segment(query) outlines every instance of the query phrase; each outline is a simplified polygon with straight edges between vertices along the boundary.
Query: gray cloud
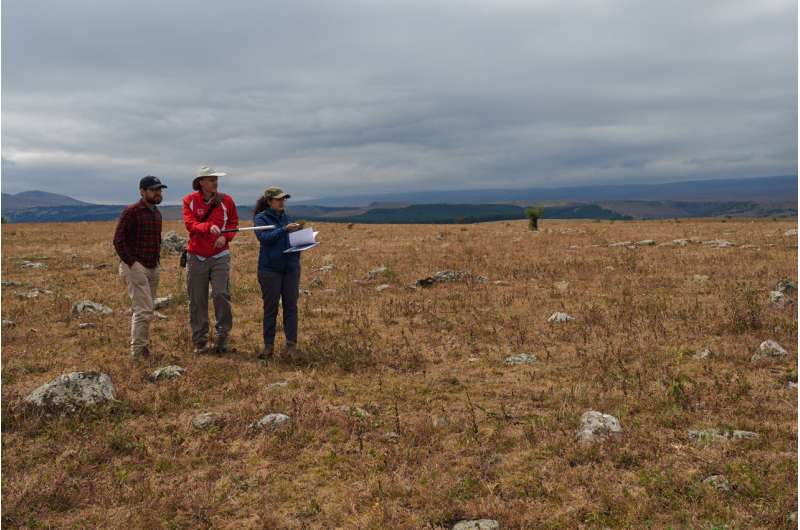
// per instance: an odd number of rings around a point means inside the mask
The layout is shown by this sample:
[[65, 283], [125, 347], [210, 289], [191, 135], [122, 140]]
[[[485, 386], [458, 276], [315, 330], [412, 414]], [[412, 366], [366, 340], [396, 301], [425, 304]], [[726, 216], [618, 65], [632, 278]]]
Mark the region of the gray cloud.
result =
[[197, 166], [209, 164], [229, 172], [223, 188], [247, 202], [270, 184], [289, 188], [295, 197], [417, 189], [512, 187], [610, 182], [642, 182], [794, 173], [797, 165], [797, 4], [789, 1], [654, 2], [591, 0], [572, 2], [310, 2], [116, 2], [14, 0], [3, 4], [3, 192], [37, 189], [66, 192], [81, 199], [120, 202], [130, 199], [139, 177], [150, 172], [165, 178], [174, 201], [187, 189]]

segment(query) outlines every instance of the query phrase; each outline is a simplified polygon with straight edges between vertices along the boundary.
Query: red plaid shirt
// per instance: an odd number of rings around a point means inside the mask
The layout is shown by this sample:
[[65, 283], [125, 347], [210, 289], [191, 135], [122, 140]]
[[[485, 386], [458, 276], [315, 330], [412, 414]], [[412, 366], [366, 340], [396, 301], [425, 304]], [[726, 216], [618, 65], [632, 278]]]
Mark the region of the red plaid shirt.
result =
[[131, 266], [137, 261], [147, 268], [154, 268], [159, 264], [161, 240], [162, 216], [157, 207], [152, 210], [142, 200], [127, 207], [119, 218], [114, 238], [114, 247], [121, 260]]

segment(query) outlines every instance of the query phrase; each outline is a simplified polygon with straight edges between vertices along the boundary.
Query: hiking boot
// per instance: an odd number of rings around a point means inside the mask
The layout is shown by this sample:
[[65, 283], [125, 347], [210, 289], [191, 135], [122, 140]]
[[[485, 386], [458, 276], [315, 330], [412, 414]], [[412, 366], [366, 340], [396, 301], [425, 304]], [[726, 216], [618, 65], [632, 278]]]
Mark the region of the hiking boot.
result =
[[224, 354], [228, 352], [228, 345], [225, 343], [217, 343], [214, 347], [214, 353], [219, 354]]
[[286, 346], [284, 350], [283, 355], [287, 356], [290, 358], [296, 357], [297, 353], [297, 346], [295, 342], [287, 342]]
[[272, 346], [268, 347], [266, 347], [257, 355], [257, 359], [258, 359], [262, 361], [267, 361], [272, 359], [274, 352], [274, 350]]
[[208, 354], [209, 353], [209, 349], [208, 345], [199, 345], [195, 347], [194, 352], [195, 354], [200, 355]]

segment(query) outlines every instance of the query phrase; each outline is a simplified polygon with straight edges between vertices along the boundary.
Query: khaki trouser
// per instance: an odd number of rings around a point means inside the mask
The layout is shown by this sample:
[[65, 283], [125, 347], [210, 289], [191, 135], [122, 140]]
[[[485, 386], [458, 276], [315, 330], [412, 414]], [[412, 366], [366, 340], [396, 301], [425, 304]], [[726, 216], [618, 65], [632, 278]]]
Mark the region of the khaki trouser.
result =
[[136, 357], [142, 354], [143, 350], [149, 346], [149, 325], [154, 316], [154, 301], [159, 281], [159, 267], [147, 268], [137, 261], [130, 267], [122, 261], [119, 267], [119, 274], [126, 285], [129, 296], [132, 302], [131, 336], [130, 349], [131, 355]]
[[215, 328], [217, 345], [226, 345], [228, 341], [233, 322], [231, 297], [230, 292], [230, 255], [223, 256], [218, 258], [210, 257], [202, 261], [193, 254], [189, 254], [187, 262], [187, 286], [189, 302], [190, 325], [192, 332], [192, 341], [196, 347], [202, 347], [208, 344], [209, 325], [208, 310], [209, 283], [210, 283], [216, 322]]

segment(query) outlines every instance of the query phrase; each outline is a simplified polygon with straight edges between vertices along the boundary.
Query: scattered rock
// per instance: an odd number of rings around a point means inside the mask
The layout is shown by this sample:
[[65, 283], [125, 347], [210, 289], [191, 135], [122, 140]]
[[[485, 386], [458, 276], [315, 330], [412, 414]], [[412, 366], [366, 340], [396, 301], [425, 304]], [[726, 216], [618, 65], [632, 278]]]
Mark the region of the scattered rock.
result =
[[25, 299], [33, 299], [38, 298], [42, 294], [53, 294], [53, 291], [47, 290], [41, 290], [37, 288], [34, 288], [27, 291], [18, 291], [15, 293], [17, 297]]
[[672, 239], [671, 243], [678, 246], [686, 246], [689, 244], [689, 240], [685, 239]]
[[310, 288], [315, 288], [322, 287], [323, 283], [323, 279], [319, 276], [315, 276], [310, 280], [308, 284]]
[[47, 268], [45, 264], [40, 262], [34, 262], [26, 260], [22, 260], [21, 265], [23, 268], [38, 269], [45, 269]]
[[192, 420], [192, 426], [197, 429], [205, 429], [212, 426], [220, 423], [224, 419], [222, 415], [212, 412], [206, 412], [196, 415]]
[[160, 367], [150, 374], [149, 379], [154, 382], [160, 380], [177, 378], [183, 376], [187, 369], [176, 365], [168, 365], [170, 366]]
[[698, 352], [693, 355], [693, 358], [697, 360], [703, 360], [718, 356], [719, 355], [708, 348], [706, 348]]
[[496, 280], [493, 282], [493, 285], [498, 286], [507, 286], [511, 285], [509, 282], [501, 280]]
[[398, 443], [400, 439], [400, 435], [396, 432], [394, 431], [390, 431], [386, 433], [385, 433], [383, 437], [386, 442], [391, 443]]
[[712, 248], [726, 248], [734, 246], [730, 241], [722, 239], [717, 239], [715, 240], [702, 241], [702, 245], [708, 246]]
[[734, 441], [755, 439], [759, 437], [757, 433], [749, 431], [736, 430], [730, 431], [723, 431], [713, 428], [702, 430], [689, 430], [688, 435], [691, 440], [698, 443], [703, 443], [722, 442], [730, 440]]
[[485, 276], [480, 275], [476, 277], [476, 282], [480, 284], [484, 284], [488, 283], [489, 279], [489, 278]]
[[323, 266], [316, 270], [317, 272], [328, 273], [332, 272], [335, 268], [334, 264], [329, 264]]
[[79, 323], [78, 328], [81, 329], [88, 329], [95, 328], [97, 327], [95, 323]]
[[656, 245], [657, 241], [650, 239], [644, 239], [646, 240], [637, 241], [636, 244], [638, 246], [651, 246]]
[[270, 413], [250, 425], [248, 429], [255, 431], [267, 431], [269, 432], [281, 430], [288, 427], [290, 424], [290, 417], [281, 413]]
[[694, 274], [692, 280], [693, 278], [693, 281], [701, 285], [708, 283], [709, 279], [710, 279], [708, 275]]
[[797, 288], [796, 283], [789, 278], [783, 278], [779, 280], [775, 286], [774, 290], [781, 293], [785, 295], [791, 295], [796, 292]]
[[535, 355], [528, 353], [522, 353], [508, 357], [504, 359], [504, 364], [509, 365], [532, 364], [538, 361]]
[[548, 322], [555, 323], [563, 323], [568, 322], [574, 320], [574, 318], [566, 313], [560, 312], [555, 312], [548, 318]]
[[764, 358], [779, 358], [788, 356], [788, 352], [776, 342], [772, 340], [766, 340], [760, 344], [758, 352], [751, 357], [751, 362], [756, 362]]
[[16, 281], [9, 280], [7, 281], [0, 281], [0, 285], [5, 286], [19, 286], [23, 285], [21, 283]]
[[616, 417], [596, 411], [587, 411], [580, 417], [580, 427], [575, 436], [579, 442], [584, 444], [591, 443], [613, 436], [621, 435], [622, 429], [618, 419]]
[[351, 415], [362, 418], [367, 418], [372, 416], [372, 414], [366, 410], [360, 407], [351, 406], [347, 405], [341, 405], [339, 406], [332, 406], [331, 410], [347, 415]]
[[165, 250], [170, 253], [177, 254], [182, 253], [185, 249], [188, 241], [187, 238], [179, 236], [175, 231], [169, 231], [163, 236], [161, 246], [162, 250]]
[[265, 389], [267, 390], [271, 390], [286, 387], [288, 386], [288, 381], [282, 380], [284, 381], [280, 381], [272, 383], [266, 385]]
[[452, 530], [500, 530], [500, 525], [496, 520], [490, 519], [480, 519], [478, 520], [464, 520], [460, 521], [453, 526]]
[[35, 406], [49, 408], [58, 408], [71, 411], [84, 406], [92, 406], [115, 399], [115, 390], [111, 378], [106, 373], [92, 372], [73, 372], [61, 376], [37, 388], [24, 399], [26, 403]]
[[769, 294], [770, 304], [776, 307], [784, 307], [791, 304], [792, 300], [781, 291], [771, 291]]
[[72, 312], [74, 315], [78, 315], [86, 313], [94, 314], [109, 315], [113, 314], [113, 310], [110, 308], [101, 304], [88, 300], [84, 300], [75, 303], [72, 308]]
[[171, 303], [172, 299], [172, 295], [169, 295], [165, 297], [159, 297], [154, 299], [154, 309], [157, 310], [166, 307]]
[[15, 322], [11, 320], [7, 320], [3, 319], [2, 322], [2, 327], [12, 327], [16, 325], [16, 323]]
[[610, 248], [619, 247], [627, 247], [633, 245], [633, 241], [622, 241], [618, 242], [615, 242], [608, 245]]
[[568, 281], [558, 281], [553, 283], [553, 286], [556, 290], [561, 292], [565, 292], [569, 289], [569, 285], [570, 285]]
[[797, 229], [789, 229], [784, 232], [784, 236], [788, 236], [786, 237], [793, 236], [797, 236]]
[[385, 290], [390, 288], [392, 286], [389, 284], [381, 284], [383, 285], [379, 285], [376, 287], [376, 291], [381, 292]]
[[389, 269], [385, 266], [380, 266], [370, 271], [366, 274], [367, 279], [375, 279], [387, 273]]
[[417, 281], [417, 286], [428, 287], [436, 283], [442, 282], [446, 283], [451, 282], [461, 282], [466, 281], [472, 276], [468, 271], [449, 270], [444, 270], [440, 271], [437, 271], [433, 276], [421, 279]]
[[703, 484], [707, 485], [720, 492], [731, 492], [731, 486], [728, 480], [725, 476], [721, 475], [712, 475], [703, 480]]

